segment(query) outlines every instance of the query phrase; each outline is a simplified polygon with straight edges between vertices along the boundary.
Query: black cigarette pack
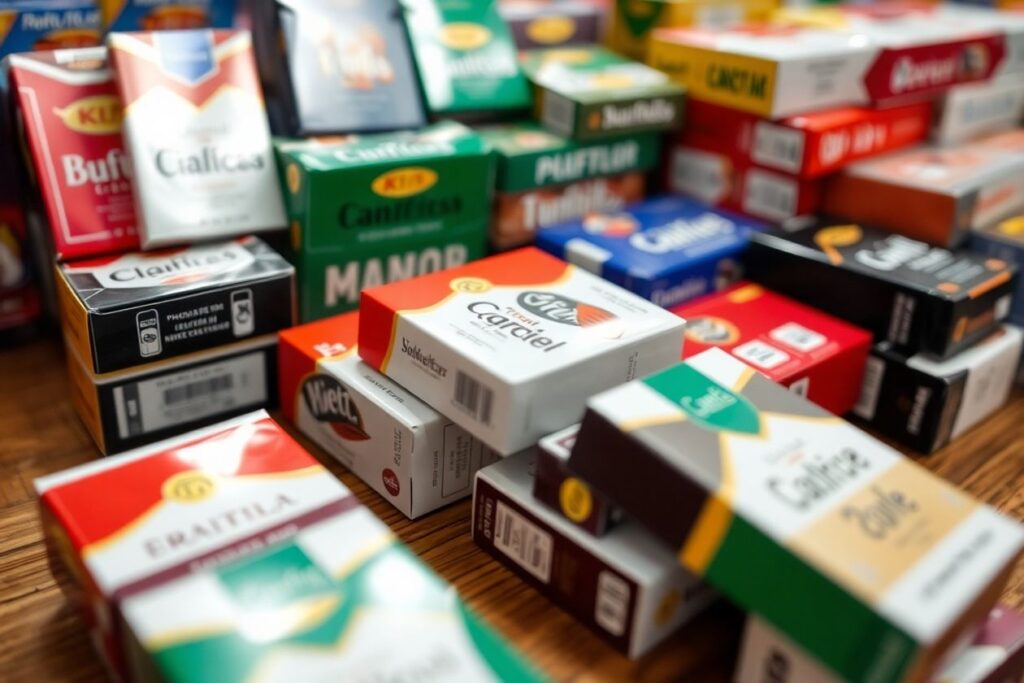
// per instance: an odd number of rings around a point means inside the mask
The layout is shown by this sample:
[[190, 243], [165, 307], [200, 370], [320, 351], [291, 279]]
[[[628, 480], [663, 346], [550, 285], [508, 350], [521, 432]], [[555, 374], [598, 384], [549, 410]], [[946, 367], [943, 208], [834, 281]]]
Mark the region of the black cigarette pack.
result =
[[422, 127], [426, 121], [426, 110], [413, 62], [401, 4], [396, 0], [276, 0], [249, 0], [257, 53], [264, 82], [274, 104], [273, 127], [277, 134], [300, 136], [379, 132], [398, 129]]
[[271, 334], [179, 358], [148, 364], [139, 368], [101, 374], [91, 373], [71, 343], [67, 344], [67, 359], [74, 406], [100, 450], [107, 456], [167, 438], [254, 410], [273, 407], [276, 395], [277, 337]]
[[538, 502], [530, 493], [535, 471], [535, 454], [525, 450], [479, 470], [474, 483], [472, 532], [474, 541], [489, 554], [629, 657], [639, 657], [665, 639], [713, 601], [715, 593], [679, 566], [673, 552], [636, 523], [625, 521], [598, 539]]
[[869, 357], [860, 399], [853, 412], [882, 435], [921, 453], [930, 453], [942, 447], [996, 411], [1006, 402], [1014, 381], [1022, 347], [1022, 333], [1019, 328], [1005, 324], [977, 344], [945, 361], [940, 361], [923, 354], [908, 356], [893, 351], [887, 342], [876, 344]]
[[870, 227], [824, 218], [807, 218], [789, 222], [784, 228], [752, 235], [746, 256], [747, 278], [872, 331], [876, 341], [888, 341], [895, 351], [910, 354], [926, 352], [945, 359], [967, 348], [994, 331], [1008, 314], [1018, 275], [1016, 265], [962, 251], [950, 251]]
[[91, 373], [106, 373], [204, 350], [274, 332], [294, 324], [294, 268], [256, 236], [223, 242], [155, 252], [133, 253], [57, 265], [57, 284], [65, 339], [75, 349]]
[[535, 498], [560, 514], [566, 519], [591, 534], [601, 537], [621, 516], [621, 512], [605, 496], [571, 473], [567, 464], [579, 428], [577, 424], [541, 439], [537, 446], [536, 473], [533, 490]]

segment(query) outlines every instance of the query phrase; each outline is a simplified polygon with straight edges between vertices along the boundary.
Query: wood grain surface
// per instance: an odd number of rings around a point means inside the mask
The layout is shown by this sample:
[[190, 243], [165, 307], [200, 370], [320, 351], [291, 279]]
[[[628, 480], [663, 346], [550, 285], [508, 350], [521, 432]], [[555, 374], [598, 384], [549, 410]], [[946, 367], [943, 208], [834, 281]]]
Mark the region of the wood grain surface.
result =
[[[75, 683], [105, 680], [105, 674], [75, 613], [68, 606], [59, 586], [68, 579], [61, 570], [49, 565], [38, 519], [32, 484], [34, 478], [88, 461], [99, 455], [69, 402], [63, 355], [57, 340], [45, 338], [26, 346], [0, 350], [0, 681], [12, 683]], [[715, 608], [641, 660], [630, 662], [474, 546], [469, 535], [469, 502], [459, 503], [412, 523], [304, 438], [291, 431], [437, 572], [455, 585], [464, 598], [496, 628], [557, 681], [726, 681], [730, 676], [743, 620], [725, 604]], [[1009, 406], [944, 450], [920, 461], [938, 474], [1017, 519], [1024, 519], [1024, 393], [1016, 392]], [[1024, 573], [1019, 565], [1005, 592], [1005, 598], [1011, 605], [1024, 606]]]

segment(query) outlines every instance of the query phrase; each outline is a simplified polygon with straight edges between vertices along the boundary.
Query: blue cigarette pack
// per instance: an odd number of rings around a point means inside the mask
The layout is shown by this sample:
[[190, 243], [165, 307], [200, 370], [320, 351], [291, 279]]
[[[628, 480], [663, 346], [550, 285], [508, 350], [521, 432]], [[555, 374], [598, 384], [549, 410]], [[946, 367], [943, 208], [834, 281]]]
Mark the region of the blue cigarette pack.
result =
[[752, 232], [764, 229], [760, 224], [737, 215], [711, 208], [695, 200], [672, 196], [662, 196], [634, 204], [621, 211], [589, 214], [581, 220], [546, 229], [537, 235], [537, 246], [565, 260], [600, 276], [664, 307], [670, 307], [729, 285], [741, 277], [739, 258]]
[[[981, 255], [1017, 264], [1020, 267], [1024, 267], [1024, 215], [1018, 215], [972, 232], [969, 244], [971, 250]], [[1024, 326], [1024, 278], [1018, 280], [1013, 296], [1008, 321], [1019, 326]]]

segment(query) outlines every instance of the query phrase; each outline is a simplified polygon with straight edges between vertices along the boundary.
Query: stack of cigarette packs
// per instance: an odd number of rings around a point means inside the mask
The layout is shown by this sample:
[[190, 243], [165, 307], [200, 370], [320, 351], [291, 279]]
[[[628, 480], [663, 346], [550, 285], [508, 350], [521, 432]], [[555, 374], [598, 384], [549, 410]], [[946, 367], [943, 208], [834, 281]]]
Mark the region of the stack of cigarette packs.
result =
[[123, 679], [147, 683], [345, 680], [396, 680], [421, 671], [443, 671], [444, 680], [503, 681], [544, 680], [473, 615], [450, 588], [397, 541], [389, 529], [262, 410], [114, 458], [77, 467], [35, 481], [49, 542], [74, 579], [70, 589], [109, 668]]

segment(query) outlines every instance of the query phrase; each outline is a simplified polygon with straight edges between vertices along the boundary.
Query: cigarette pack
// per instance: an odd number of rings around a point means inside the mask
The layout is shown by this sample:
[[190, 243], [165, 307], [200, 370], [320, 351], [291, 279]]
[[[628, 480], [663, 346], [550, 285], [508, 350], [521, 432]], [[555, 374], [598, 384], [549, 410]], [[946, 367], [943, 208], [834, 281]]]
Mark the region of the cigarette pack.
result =
[[949, 251], [866, 226], [822, 218], [791, 225], [789, 230], [778, 230], [752, 234], [744, 265], [747, 277], [782, 294], [846, 320], [871, 332], [877, 341], [887, 341], [902, 353], [928, 352], [946, 359], [990, 334], [1009, 314], [1012, 296], [1017, 287], [1017, 268], [1014, 264], [961, 251]]
[[569, 466], [678, 551], [679, 562], [744, 609], [765, 619], [846, 681], [929, 681], [947, 650], [975, 628], [996, 601], [1024, 544], [1024, 529], [935, 476], [887, 446], [772, 381], [720, 349], [711, 349], [682, 363], [590, 398]]
[[715, 29], [659, 29], [652, 34], [648, 62], [687, 88], [689, 96], [774, 119], [837, 107], [883, 102], [894, 103], [915, 96], [934, 94], [959, 83], [983, 81], [991, 77], [1005, 55], [1004, 35], [995, 29], [980, 31], [908, 15], [865, 27], [836, 27], [835, 22], [758, 24]]
[[107, 32], [178, 30], [209, 28], [230, 29], [234, 24], [236, 5], [236, 0], [95, 0], [102, 11], [103, 23]]
[[[942, 683], [1012, 683], [1024, 677], [1024, 616], [1008, 605], [1000, 603], [992, 609], [971, 642], [944, 665], [936, 679]], [[839, 683], [840, 679], [802, 651], [799, 647], [764, 621], [752, 615], [747, 621], [740, 657], [733, 683], [761, 683], [768, 680], [777, 683]]]
[[629, 206], [625, 210], [587, 215], [580, 221], [549, 229], [540, 234], [537, 241], [539, 247], [663, 307], [672, 306], [727, 286], [740, 276], [740, 256], [746, 248], [750, 234], [763, 228], [755, 222], [713, 209], [693, 200], [681, 197], [662, 196]]
[[456, 268], [363, 291], [360, 311], [359, 354], [371, 366], [390, 377], [494, 449], [505, 455], [534, 445], [539, 438], [577, 422], [587, 395], [668, 365], [678, 357], [682, 342], [682, 320], [613, 284], [533, 248], [525, 248]]
[[604, 11], [600, 3], [589, 0], [499, 0], [499, 12], [511, 30], [517, 49], [521, 50], [596, 43], [600, 42], [603, 16]]
[[414, 55], [429, 110], [434, 115], [478, 118], [522, 112], [531, 106], [531, 96], [529, 85], [518, 63], [515, 43], [511, 31], [499, 14], [497, 0], [402, 0]]
[[939, 246], [954, 247], [964, 242], [970, 230], [980, 228], [1024, 208], [1024, 156], [971, 146], [947, 148], [927, 147], [901, 151], [852, 164], [828, 181], [823, 202], [824, 212], [853, 221], [864, 222]]
[[18, 98], [22, 125], [51, 231], [55, 255], [59, 259], [78, 258], [139, 248], [132, 194], [131, 171], [121, 135], [122, 108], [111, 73], [107, 66], [105, 48], [97, 47], [13, 55], [7, 60], [12, 91]]
[[57, 276], [64, 334], [91, 372], [105, 373], [209, 349], [246, 338], [272, 333], [294, 324], [294, 269], [256, 236], [237, 240], [144, 254], [131, 253], [58, 265]]
[[1015, 74], [996, 79], [988, 83], [962, 85], [953, 87], [945, 94], [938, 108], [938, 119], [934, 139], [938, 144], [949, 145], [963, 143], [985, 136], [1017, 128], [1024, 118], [1024, 76]]
[[489, 145], [472, 131], [458, 123], [442, 122], [419, 131], [368, 136], [333, 144], [298, 142], [277, 145], [299, 279], [300, 317], [304, 322], [357, 308], [361, 289], [400, 280], [473, 261], [484, 254], [491, 209], [494, 163]]
[[263, 100], [248, 31], [195, 30], [145, 33], [113, 33], [107, 41], [124, 109], [123, 134], [132, 165], [135, 197], [142, 247], [147, 248], [193, 241], [208, 240], [286, 227]]
[[810, 215], [818, 210], [822, 193], [821, 182], [817, 179], [809, 179], [753, 165], [741, 155], [736, 155], [736, 148], [725, 139], [717, 140], [688, 132], [669, 150], [665, 170], [665, 185], [668, 190], [693, 197], [713, 206], [742, 213], [763, 220], [779, 223], [798, 216]]
[[0, 58], [12, 54], [32, 51], [95, 46], [101, 42], [101, 17], [95, 0], [0, 0]]
[[775, 0], [631, 0], [627, 2], [616, 1], [612, 3], [607, 43], [613, 50], [634, 59], [642, 60], [647, 57], [650, 35], [656, 28], [698, 26], [718, 27], [747, 22], [762, 22], [771, 18], [780, 3]]
[[[991, 225], [984, 229], [972, 232], [969, 245], [971, 251], [986, 257], [999, 259], [1019, 266], [1024, 263], [1024, 216], [1017, 216]], [[1009, 322], [1024, 327], [1024, 282], [1019, 280], [1013, 296], [1009, 317]]]
[[599, 46], [527, 51], [523, 57], [523, 67], [534, 86], [537, 94], [536, 111], [544, 126], [559, 134], [582, 140], [592, 140], [637, 133], [664, 132], [681, 124], [685, 99], [683, 89], [670, 81], [664, 74], [641, 63], [624, 58]]
[[925, 139], [931, 126], [932, 106], [929, 101], [888, 108], [842, 107], [789, 117], [774, 121], [743, 111], [690, 98], [687, 105], [687, 129], [705, 139], [729, 141], [731, 147], [740, 158], [752, 164], [806, 178], [814, 178], [834, 172], [850, 162], [900, 148]]
[[536, 462], [533, 486], [533, 494], [536, 499], [559, 513], [567, 520], [594, 536], [602, 536], [615, 524], [621, 521], [621, 511], [612, 505], [606, 497], [572, 474], [568, 467], [568, 461], [579, 428], [578, 424], [543, 438], [538, 443], [536, 450]]
[[909, 356], [892, 351], [886, 341], [875, 345], [867, 362], [862, 391], [853, 412], [882, 436], [921, 453], [930, 453], [944, 446], [991, 415], [1006, 403], [1015, 378], [1022, 351], [1022, 333], [1019, 327], [1004, 325], [983, 340], [945, 361], [939, 361], [925, 353]]
[[490, 233], [490, 244], [497, 249], [502, 250], [532, 243], [538, 233], [566, 222], [576, 221], [595, 213], [619, 212], [627, 206], [643, 199], [645, 194], [645, 176], [641, 173], [628, 173], [617, 176], [588, 179], [560, 186], [554, 186], [515, 193], [496, 192], [495, 214]]
[[280, 409], [291, 422], [411, 519], [470, 495], [473, 475], [480, 467], [496, 460], [498, 455], [390, 379], [372, 369], [357, 356], [358, 313], [349, 313], [286, 330], [279, 334]]
[[834, 414], [844, 414], [852, 409], [860, 397], [863, 374], [872, 338], [870, 333], [824, 313], [750, 283], [740, 283], [728, 289], [671, 309], [687, 320], [684, 347], [684, 358], [692, 357], [710, 348], [720, 348], [750, 365], [769, 378]]
[[341, 3], [330, 0], [276, 0], [268, 10], [255, 12], [254, 38], [265, 86], [283, 108], [286, 121], [279, 133], [302, 136], [369, 132], [422, 127], [426, 120], [426, 113], [398, 0], [351, 0]]
[[[35, 484], [51, 559], [65, 564], [72, 578], [71, 592], [102, 655], [120, 674], [125, 671], [118, 603], [181, 576], [201, 572], [292, 536], [296, 531], [347, 509], [362, 509], [355, 497], [282, 430], [262, 409], [213, 426], [144, 447], [118, 457], [96, 461], [38, 479]], [[196, 610], [202, 602], [192, 597], [181, 604]]]
[[138, 447], [253, 410], [273, 406], [276, 401], [276, 335], [266, 335], [129, 369], [99, 374], [90, 370], [71, 343], [66, 344], [72, 404], [102, 454], [110, 455]]
[[415, 680], [540, 683], [547, 679], [521, 657], [462, 602], [454, 590], [397, 541], [388, 528], [347, 492], [339, 504], [273, 545], [259, 549], [234, 562], [184, 576], [123, 600], [122, 612], [131, 632], [135, 680], [169, 683], [279, 683], [323, 681], [410, 681]]
[[483, 127], [477, 132], [492, 146], [497, 157], [496, 187], [500, 192], [515, 193], [627, 173], [648, 171], [656, 165], [660, 149], [660, 137], [653, 133], [629, 135], [608, 139], [583, 142], [555, 134], [532, 122]]
[[671, 550], [634, 522], [624, 522], [599, 539], [589, 534], [534, 499], [530, 492], [535, 462], [531, 453], [520, 453], [480, 470], [475, 480], [473, 504], [472, 535], [477, 544], [513, 572], [631, 658], [643, 655], [706, 607], [715, 598], [712, 591], [679, 566]]

